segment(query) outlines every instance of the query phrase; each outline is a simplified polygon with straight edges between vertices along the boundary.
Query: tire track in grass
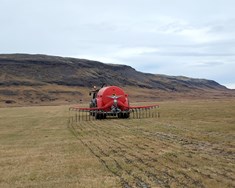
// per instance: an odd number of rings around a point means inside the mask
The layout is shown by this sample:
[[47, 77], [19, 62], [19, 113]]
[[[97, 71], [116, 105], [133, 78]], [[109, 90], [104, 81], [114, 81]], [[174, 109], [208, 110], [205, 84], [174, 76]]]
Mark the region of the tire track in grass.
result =
[[[136, 184], [138, 187], [142, 187], [146, 188], [150, 187], [148, 183], [144, 181], [139, 177], [135, 175], [130, 171], [127, 170], [122, 167], [121, 163], [118, 162], [117, 159], [116, 159], [109, 154], [105, 153], [103, 149], [101, 147], [97, 146], [97, 144], [90, 142], [94, 148], [95, 148], [103, 155], [114, 161], [115, 165], [118, 169], [118, 171], [123, 172], [127, 174], [133, 178], [136, 183]], [[118, 152], [113, 152], [116, 153]], [[120, 158], [120, 155], [119, 156]]]
[[84, 137], [76, 131], [77, 128], [74, 127], [73, 122], [72, 123], [70, 122], [68, 126], [68, 127], [70, 131], [82, 144], [84, 146], [97, 158], [106, 169], [114, 175], [118, 177], [120, 180], [122, 187], [127, 188], [131, 188], [131, 187], [127, 181], [118, 174], [115, 170], [111, 169], [109, 165], [106, 162], [106, 161], [101, 158], [101, 156], [96, 153], [82, 138]]
[[[173, 174], [172, 172], [172, 175], [167, 172], [163, 171], [159, 171], [154, 165], [151, 165], [147, 162], [141, 158], [136, 155], [132, 154], [127, 152], [126, 155], [122, 156], [130, 163], [134, 162], [129, 158], [125, 157], [128, 155], [135, 159], [134, 161], [138, 161], [138, 166], [134, 166], [139, 169], [143, 172], [149, 177], [151, 177], [158, 181], [154, 181], [162, 184], [161, 185], [165, 182], [164, 187], [169, 187], [168, 183], [174, 181], [180, 186], [184, 186], [187, 187], [187, 184], [179, 181]], [[158, 166], [161, 166], [168, 169], [169, 171], [169, 168], [173, 173], [174, 172], [174, 170], [168, 166], [161, 163], [153, 158], [149, 156], [148, 157], [148, 161], [158, 163]], [[191, 181], [187, 183], [196, 184], [197, 184], [197, 187], [203, 187], [203, 185], [199, 182], [195, 180], [188, 176], [187, 177], [187, 181]], [[140, 168], [139, 164], [141, 163], [143, 166], [144, 164], [144, 168]], [[185, 177], [186, 177], [185, 174], [180, 172], [178, 173], [181, 174]], [[157, 178], [160, 177], [161, 177], [161, 179]], [[158, 171], [159, 173], [155, 172]], [[151, 171], [153, 170], [154, 172]], [[162, 175], [163, 173], [163, 177]]]
[[[166, 133], [155, 132], [155, 136], [162, 136], [169, 140], [171, 143], [177, 142], [181, 145], [186, 149], [191, 150], [193, 150], [197, 152], [205, 153], [211, 155], [221, 155], [221, 156], [226, 158], [226, 160], [230, 160], [230, 162], [235, 160], [235, 152], [231, 150], [227, 150], [227, 148], [221, 147], [221, 145], [204, 141], [199, 141], [193, 138], [190, 139], [170, 133], [166, 134]], [[153, 133], [149, 131], [142, 129], [140, 130], [143, 132], [149, 134], [148, 136], [153, 135]], [[149, 119], [145, 119], [148, 123], [152, 123]], [[205, 148], [209, 148], [207, 150], [203, 149]], [[185, 128], [184, 128], [180, 130], [185, 130]], [[186, 130], [190, 132], [190, 130], [186, 129]]]
[[[132, 177], [133, 177], [135, 181], [135, 185], [138, 187], [145, 187], [143, 188], [151, 187], [139, 177], [132, 175]], [[118, 165], [119, 169], [122, 169], [120, 164], [118, 163], [116, 159], [113, 159], [117, 167]], [[109, 156], [103, 152], [105, 151], [103, 151], [97, 146], [96, 146], [100, 151], [101, 154], [107, 157]], [[93, 148], [96, 144], [91, 142], [90, 142], [90, 146], [91, 144]], [[130, 175], [130, 172], [126, 171], [125, 172]], [[121, 176], [116, 172], [115, 174], [119, 176]], [[96, 157], [100, 157], [98, 156], [96, 155]], [[100, 144], [103, 145], [103, 144], [104, 143]], [[105, 162], [103, 161], [102, 161], [103, 163]], [[92, 151], [94, 151], [93, 149]], [[110, 169], [109, 167], [108, 169]], [[107, 163], [106, 164], [107, 166]]]
[[[202, 183], [200, 181], [196, 180], [195, 180], [189, 176], [187, 174], [186, 176], [184, 172], [178, 172], [178, 174], [180, 174], [188, 180], [186, 181], [191, 181], [188, 183], [195, 184], [198, 186], [196, 187], [203, 187]], [[169, 167], [165, 165], [162, 165], [165, 167], [169, 169]], [[139, 149], [141, 150], [139, 150], [140, 152], [143, 148], [140, 147]], [[134, 146], [139, 146], [135, 144], [134, 144]], [[147, 157], [152, 158], [150, 156]], [[124, 146], [127, 147], [127, 145]]]
[[[153, 173], [148, 173], [148, 175], [146, 176], [150, 177], [150, 176], [155, 178], [155, 181], [157, 179], [156, 176], [153, 175]], [[137, 158], [139, 162], [140, 160], [143, 164], [143, 160], [139, 158]], [[166, 180], [162, 181], [158, 181], [160, 180], [156, 181], [159, 183], [160, 182], [166, 182]], [[141, 169], [139, 170], [143, 170], [141, 171], [146, 173], [146, 170]], [[136, 159], [136, 156], [133, 155], [132, 154], [132, 158], [134, 156]], [[125, 149], [126, 148], [129, 146], [125, 145]], [[163, 186], [165, 187], [168, 185], [166, 184]], [[130, 161], [130, 159], [127, 159], [127, 161]], [[122, 156], [123, 158], [126, 156]], [[107, 135], [106, 133], [105, 135]], [[137, 165], [136, 167], [138, 167]], [[110, 140], [110, 137], [109, 138]], [[161, 173], [162, 175], [162, 172]]]
[[[116, 159], [113, 158], [108, 155], [102, 150], [94, 143], [90, 141], [86, 142], [80, 138], [80, 139], [85, 146], [97, 157], [108, 170], [120, 178], [122, 183], [124, 187], [126, 187], [130, 186], [127, 181], [124, 180], [121, 175], [121, 172], [124, 172], [133, 178], [137, 187], [148, 188], [149, 186], [147, 183], [142, 180], [140, 179], [142, 178], [133, 175], [129, 172], [123, 169], [119, 163], [118, 163]], [[109, 159], [112, 159], [114, 163], [114, 165], [109, 165], [108, 162], [103, 159], [103, 157], [109, 157]], [[112, 169], [112, 166], [115, 166], [117, 170]], [[81, 131], [84, 130], [80, 125], [80, 129]], [[74, 131], [76, 131], [75, 128]]]
[[[127, 145], [123, 144], [119, 142], [115, 142], [121, 145], [122, 146], [124, 146], [124, 148], [128, 148], [128, 150], [132, 149]], [[121, 157], [126, 159], [126, 161], [132, 161], [129, 159], [127, 159], [125, 155], [121, 155], [120, 154], [120, 152], [119, 155], [120, 157], [121, 156]], [[136, 165], [134, 166], [142, 172], [144, 172], [144, 170], [139, 168], [140, 167]], [[142, 182], [139, 182], [138, 185], [144, 185], [144, 182], [140, 183]], [[138, 159], [135, 159], [135, 161], [141, 161], [139, 157]], [[116, 153], [114, 154], [118, 153], [117, 151], [114, 152], [114, 150], [110, 150], [113, 151], [113, 153]], [[159, 184], [159, 182], [164, 182], [159, 180], [158, 181], [157, 183]], [[152, 173], [148, 173], [148, 175], [148, 179], [150, 175], [149, 174], [150, 174]], [[165, 187], [169, 187], [166, 185], [162, 186]], [[146, 183], [145, 182], [145, 187], [147, 187]], [[106, 132], [104, 135], [108, 135]], [[156, 176], [155, 179], [157, 179]], [[112, 145], [111, 148], [113, 147]], [[132, 157], [134, 156], [133, 154]], [[103, 135], [102, 137], [104, 137]], [[110, 139], [109, 137], [108, 139]], [[102, 143], [101, 145], [103, 145]], [[156, 181], [155, 182], [156, 184]]]
[[[163, 133], [159, 133], [159, 132], [156, 134], [153, 135], [157, 135], [157, 138], [160, 138], [161, 141], [167, 140], [171, 143], [174, 143], [175, 140], [182, 148], [181, 151], [188, 151], [185, 153], [189, 153], [195, 155], [193, 156], [198, 156], [199, 152], [203, 154], [206, 154], [211, 157], [213, 156], [217, 156], [217, 161], [215, 165], [222, 171], [224, 172], [222, 173], [217, 173], [214, 175], [219, 176], [222, 178], [226, 178], [226, 179], [234, 181], [235, 180], [232, 175], [231, 173], [230, 172], [231, 169], [227, 170], [223, 168], [224, 164], [233, 162], [230, 160], [234, 158], [233, 156], [228, 157], [227, 153], [221, 153], [220, 157], [223, 157], [219, 159], [217, 153], [213, 153], [209, 152], [211, 151], [210, 149], [208, 153], [208, 150], [205, 151], [202, 149], [194, 151], [196, 147], [202, 147], [200, 146], [204, 145], [204, 147], [207, 146], [207, 148], [211, 148], [211, 144], [206, 142], [203, 144], [203, 142], [195, 140], [192, 141], [185, 138], [180, 137], [180, 138], [176, 135], [169, 134]], [[198, 173], [205, 177], [210, 177], [210, 173], [208, 174], [201, 173], [201, 172], [188, 162], [188, 164], [192, 170], [196, 173]], [[141, 129], [136, 130], [139, 131], [141, 130], [142, 133], [147, 133], [146, 136], [148, 136], [147, 139], [152, 140], [153, 134], [154, 133]], [[206, 159], [204, 156], [205, 160], [213, 162], [213, 160], [212, 159], [207, 157]], [[125, 127], [130, 125], [120, 124], [119, 125], [119, 126], [123, 126]], [[195, 145], [194, 146], [192, 149], [191, 145]], [[217, 179], [214, 180], [218, 181]], [[218, 144], [217, 147], [219, 147]], [[227, 175], [230, 174], [231, 174], [231, 175]]]
[[[106, 133], [101, 137], [102, 139], [102, 141], [100, 139], [100, 142], [102, 142], [105, 140], [106, 142], [107, 143], [102, 143], [99, 145], [105, 145], [109, 144], [108, 145], [107, 147], [109, 148], [118, 147], [115, 145], [111, 145], [110, 147], [110, 143], [112, 142], [110, 142], [113, 137], [114, 136], [110, 137], [112, 135], [110, 135]], [[137, 177], [132, 174], [133, 178], [134, 177], [136, 184], [137, 187], [149, 187], [148, 183], [144, 182], [140, 177]], [[109, 150], [112, 151], [113, 154], [117, 154], [118, 152], [112, 149]], [[116, 158], [112, 160], [116, 161], [117, 164]], [[132, 173], [128, 172], [129, 175], [132, 175], [130, 174]], [[106, 137], [106, 139], [104, 139], [102, 138]], [[96, 146], [97, 147], [100, 149], [100, 147]], [[107, 136], [108, 135], [110, 136]], [[120, 167], [120, 164], [119, 165]]]
[[[134, 166], [143, 173], [143, 172], [146, 173], [146, 170], [141, 169], [137, 164], [136, 166], [134, 162], [133, 162], [133, 160], [127, 158], [126, 155], [122, 154], [120, 154], [124, 152], [117, 151], [113, 149], [112, 150], [113, 146], [107, 146], [110, 147], [110, 152], [111, 150], [113, 154], [116, 154], [122, 158], [124, 158], [126, 163], [128, 164], [132, 163], [133, 167]], [[135, 159], [134, 161], [138, 161], [142, 161], [142, 159], [138, 158], [137, 159], [135, 155]], [[151, 174], [152, 173], [148, 173], [148, 174], [148, 178], [150, 176], [149, 174]], [[101, 145], [104, 145], [102, 142]], [[143, 181], [141, 184], [143, 185]], [[166, 185], [163, 187], [167, 187]], [[124, 147], [127, 148], [127, 146]], [[134, 156], [133, 154], [132, 157]], [[96, 147], [98, 147], [97, 145]], [[156, 180], [156, 177], [155, 178]], [[158, 182], [159, 184], [159, 181]]]
[[[195, 155], [193, 156], [198, 156], [198, 151], [191, 151], [195, 149], [190, 148], [189, 144], [186, 143], [189, 143], [188, 138], [185, 142], [181, 143], [180, 144], [187, 147], [188, 148], [183, 147], [183, 151], [187, 151], [186, 153], [189, 153]], [[199, 174], [203, 177], [211, 177], [211, 174], [211, 173], [206, 174], [201, 172], [197, 169], [196, 170], [195, 165], [193, 165], [187, 161], [186, 161], [188, 165], [193, 171]], [[221, 170], [223, 170], [220, 168], [224, 166], [224, 162], [228, 162], [230, 161], [226, 158], [223, 157], [227, 157], [223, 155], [219, 156], [222, 157], [222, 161], [219, 161], [217, 157], [217, 161], [215, 165]], [[228, 171], [224, 169], [223, 169], [225, 173], [218, 173], [214, 175], [219, 176], [222, 178], [226, 178], [226, 179], [234, 181], [235, 180], [231, 174], [231, 176], [225, 175]], [[203, 152], [208, 155], [208, 157], [204, 157], [204, 160], [213, 162], [214, 161], [210, 158], [207, 158], [210, 157], [215, 156], [219, 157], [216, 155], [217, 154], [211, 155], [211, 153], [207, 154], [209, 153], [205, 151]], [[180, 141], [184, 141], [185, 140], [184, 138], [180, 138]], [[218, 179], [214, 178], [214, 180], [219, 181]], [[197, 140], [193, 142], [197, 142]], [[201, 143], [200, 140], [199, 143]], [[191, 144], [193, 143], [192, 141]], [[217, 147], [219, 147], [218, 145]], [[185, 156], [185, 152], [184, 153]], [[221, 160], [221, 158], [219, 159]], [[230, 168], [229, 170], [231, 170]], [[209, 178], [211, 179], [213, 178]], [[172, 143], [172, 140], [171, 141]], [[207, 142], [206, 143], [207, 145]]]
[[[133, 170], [133, 165], [135, 163], [131, 162], [129, 162], [133, 160], [127, 158], [125, 155], [121, 155], [120, 152], [121, 151], [117, 151], [113, 149], [110, 149], [111, 153], [111, 154], [115, 154], [124, 159], [125, 159], [125, 163], [128, 164], [132, 163], [131, 166]], [[142, 181], [140, 178], [135, 176], [135, 180], [139, 180], [137, 182], [138, 185], [144, 185], [144, 187], [149, 187], [147, 183]], [[139, 168], [139, 166], [135, 165], [134, 165], [136, 168], [137, 169], [141, 171], [142, 172], [144, 172], [144, 170]], [[110, 146], [108, 147], [112, 148], [115, 146]], [[101, 153], [104, 153], [102, 150]], [[136, 158], [134, 161], [137, 161]], [[98, 148], [101, 150], [103, 149]], [[163, 186], [166, 187], [168, 186]], [[98, 147], [97, 145], [96, 147]], [[102, 144], [103, 146], [103, 143]], [[106, 155], [107, 157], [107, 154]]]
[[[150, 147], [154, 142], [158, 141], [159, 135], [158, 133], [158, 137], [152, 136], [154, 135], [148, 136], [144, 135], [138, 136], [141, 132], [141, 135], [143, 131], [138, 129], [132, 128], [129, 124], [127, 125], [122, 121], [115, 120], [110, 126], [105, 121], [87, 122], [84, 124], [77, 125], [83, 128], [82, 129], [90, 131], [91, 136], [96, 136], [105, 141], [107, 146], [118, 147], [122, 149], [115, 152], [122, 153], [124, 151], [128, 151], [121, 157], [125, 159], [126, 163], [131, 163], [136, 164], [134, 162], [139, 160], [131, 156], [127, 156], [128, 152], [133, 155], [132, 149], [134, 148], [138, 150], [138, 151], [147, 150], [149, 151], [155, 149]], [[170, 172], [169, 176], [173, 175], [173, 179], [175, 170], [171, 168], [171, 163], [183, 169], [185, 168], [189, 168], [196, 173], [198, 173], [201, 177], [208, 178], [209, 174], [202, 173], [195, 165], [190, 163], [190, 161], [186, 161], [186, 167], [185, 164], [179, 161], [175, 161], [175, 159], [167, 157], [165, 159], [169, 165], [164, 167]], [[116, 135], [116, 132], [120, 132], [120, 130], [123, 131], [123, 134], [130, 134], [134, 131], [138, 133], [134, 137], [141, 140], [147, 140], [153, 142], [150, 144], [143, 144], [139, 145], [131, 142], [131, 140], [120, 138]], [[204, 186], [198, 181], [193, 179], [187, 174], [182, 170], [181, 177], [174, 177], [176, 182], [177, 178], [181, 178], [178, 180], [182, 180], [182, 177], [187, 180], [186, 183], [190, 183], [198, 186], [199, 188]], [[142, 170], [149, 179], [153, 182], [153, 177], [151, 180], [151, 169], [147, 169], [146, 165]], [[168, 142], [164, 144], [170, 146], [173, 144], [171, 143], [169, 144], [168, 140], [164, 133], [163, 137], [160, 133], [161, 142]], [[151, 153], [146, 154], [143, 152], [140, 153], [141, 159], [143, 155], [144, 157], [155, 160]], [[167, 187], [161, 185], [159, 182], [154, 184], [163, 187]], [[110, 149], [111, 154], [116, 153]], [[140, 165], [140, 159], [137, 164]], [[160, 161], [154, 163], [160, 164]], [[191, 153], [196, 156], [196, 151], [195, 153]], [[119, 142], [114, 144], [115, 141]], [[140, 171], [142, 169], [137, 169]], [[165, 172], [161, 172], [162, 174]], [[163, 179], [162, 177], [159, 179]]]
[[[129, 146], [125, 145], [125, 149], [126, 148]], [[141, 160], [143, 159], [139, 160], [139, 161], [143, 161]], [[189, 179], [188, 177], [187, 179]], [[126, 143], [126, 142], [125, 141], [125, 143]], [[133, 156], [133, 155], [132, 154], [132, 156]]]
[[[201, 175], [203, 174], [200, 174], [200, 172], [196, 169], [194, 169], [192, 170], [196, 173], [198, 173]], [[184, 175], [186, 174], [183, 172], [182, 173], [182, 174], [185, 178], [186, 176], [188, 180], [189, 178], [189, 177]], [[186, 167], [183, 166], [182, 167], [180, 163], [178, 164], [182, 169]], [[196, 180], [194, 182], [198, 184], [200, 184], [200, 182]], [[189, 163], [187, 163], [191, 165], [190, 166], [193, 166]], [[205, 175], [203, 176], [207, 176], [209, 175]], [[190, 167], [190, 168], [191, 168], [192, 167]]]

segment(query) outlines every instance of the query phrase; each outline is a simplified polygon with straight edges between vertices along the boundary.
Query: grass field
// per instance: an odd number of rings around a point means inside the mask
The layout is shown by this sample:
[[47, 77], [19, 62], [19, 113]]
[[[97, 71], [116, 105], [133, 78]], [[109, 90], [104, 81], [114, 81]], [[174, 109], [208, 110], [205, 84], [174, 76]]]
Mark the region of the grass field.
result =
[[235, 187], [235, 100], [205, 101], [182, 101], [160, 102], [161, 118], [119, 120], [115, 119], [98, 121], [70, 122], [69, 117], [68, 106], [21, 107], [17, 108], [0, 108], [0, 187], [120, 187], [199, 187]]

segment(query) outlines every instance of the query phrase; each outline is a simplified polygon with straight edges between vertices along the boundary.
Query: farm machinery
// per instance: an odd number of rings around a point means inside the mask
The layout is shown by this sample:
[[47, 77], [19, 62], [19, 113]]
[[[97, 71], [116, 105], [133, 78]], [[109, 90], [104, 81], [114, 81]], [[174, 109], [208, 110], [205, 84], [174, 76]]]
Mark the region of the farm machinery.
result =
[[132, 118], [139, 118], [137, 119], [152, 117], [159, 117], [159, 113], [157, 110], [160, 106], [156, 104], [152, 105], [140, 106], [130, 106], [128, 96], [129, 95], [124, 92], [124, 90], [119, 87], [115, 86], [108, 86], [104, 87], [99, 88], [101, 89], [96, 89], [96, 86], [89, 94], [93, 97], [92, 98], [90, 102], [89, 107], [85, 107], [75, 106], [69, 108], [70, 112], [71, 111], [77, 112], [75, 114], [75, 119], [76, 121], [87, 120], [99, 119], [116, 118], [126, 119], [131, 117]]

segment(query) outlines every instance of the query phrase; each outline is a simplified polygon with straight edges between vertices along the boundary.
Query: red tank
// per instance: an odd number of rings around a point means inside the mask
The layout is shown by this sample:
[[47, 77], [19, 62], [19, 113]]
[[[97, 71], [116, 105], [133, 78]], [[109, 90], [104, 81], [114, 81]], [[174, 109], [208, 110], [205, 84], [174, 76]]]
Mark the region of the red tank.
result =
[[119, 112], [123, 111], [128, 110], [129, 105], [128, 96], [122, 89], [116, 86], [110, 86], [102, 88], [101, 88], [97, 94], [96, 100], [98, 109], [102, 109], [107, 112]]

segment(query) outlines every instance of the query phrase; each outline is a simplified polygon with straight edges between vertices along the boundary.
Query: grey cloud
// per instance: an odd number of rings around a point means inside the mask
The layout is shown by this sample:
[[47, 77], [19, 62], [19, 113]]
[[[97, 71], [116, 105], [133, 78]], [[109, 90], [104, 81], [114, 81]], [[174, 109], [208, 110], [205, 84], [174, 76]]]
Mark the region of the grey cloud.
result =
[[121, 63], [131, 65], [138, 70], [146, 72], [203, 77], [215, 80], [224, 83], [235, 83], [234, 73], [230, 69], [235, 70], [234, 64], [235, 60], [235, 17], [234, 10], [235, 2], [232, 0], [194, 0], [190, 1], [186, 0], [176, 0], [178, 1], [167, 0], [163, 1], [159, 0], [121, 0], [117, 1], [111, 0], [101, 0], [97, 1], [91, 0], [52, 0], [48, 1], [44, 0], [37, 1], [25, 0], [0, 0], [0, 20], [1, 24], [0, 37], [0, 53], [41, 53], [65, 56], [84, 57], [99, 60], [103, 60], [108, 63]]
[[209, 62], [205, 62], [201, 61], [203, 62], [198, 62], [191, 65], [189, 66], [196, 67], [209, 67], [223, 65], [226, 63], [222, 62], [215, 61]]

